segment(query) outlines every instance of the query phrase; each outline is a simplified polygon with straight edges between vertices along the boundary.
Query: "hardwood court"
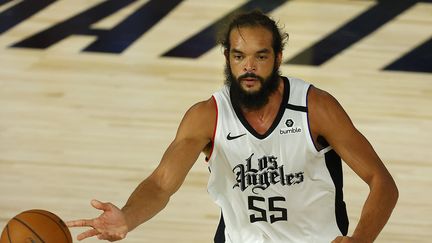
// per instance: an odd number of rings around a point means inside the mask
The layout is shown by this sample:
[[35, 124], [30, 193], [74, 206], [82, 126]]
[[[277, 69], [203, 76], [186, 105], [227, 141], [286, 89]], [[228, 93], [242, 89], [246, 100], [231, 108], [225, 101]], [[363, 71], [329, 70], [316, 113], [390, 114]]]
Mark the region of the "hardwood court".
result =
[[[171, 140], [184, 113], [194, 103], [207, 98], [223, 84], [223, 58], [221, 49], [208, 42], [199, 43], [192, 38], [239, 7], [247, 5], [269, 8], [270, 14], [281, 23], [290, 34], [290, 40], [284, 52], [284, 61], [281, 70], [284, 75], [299, 77], [333, 94], [344, 107], [360, 131], [369, 139], [397, 182], [400, 192], [400, 198], [392, 217], [376, 242], [384, 243], [429, 242], [432, 237], [432, 162], [431, 143], [432, 117], [432, 68], [431, 49], [432, 3], [428, 1], [376, 1], [310, 0], [274, 1], [271, 5], [258, 1], [158, 1], [139, 1], [62, 0], [58, 1], [41, 1], [41, 6], [29, 5], [24, 1], [0, 1], [0, 228], [4, 227], [8, 219], [22, 211], [35, 208], [50, 210], [66, 220], [98, 216], [88, 203], [94, 198], [122, 206], [135, 186], [155, 168], [163, 152]], [[166, 210], [132, 232], [124, 242], [212, 242], [220, 211], [211, 201], [206, 191], [208, 172], [204, 159], [199, 159], [188, 176], [183, 186], [171, 200]], [[350, 220], [350, 233], [357, 223], [368, 188], [349, 168], [344, 167], [345, 178], [344, 193]], [[330, 48], [335, 53], [317, 63], [318, 54]], [[344, 37], [344, 29], [355, 29], [356, 36]], [[331, 35], [344, 40], [338, 46], [332, 42]], [[135, 39], [125, 40], [128, 30], [135, 33]], [[154, 20], [147, 18], [149, 12], [155, 12]], [[169, 51], [181, 49], [183, 42], [186, 52]], [[323, 49], [318, 43], [331, 43]], [[80, 230], [73, 229], [72, 233], [75, 238]], [[95, 238], [84, 242], [99, 242]], [[129, 18], [135, 14], [143, 18]], [[200, 51], [193, 47], [205, 47]], [[79, 20], [72, 25], [71, 19]], [[39, 35], [40, 39], [30, 38]]]

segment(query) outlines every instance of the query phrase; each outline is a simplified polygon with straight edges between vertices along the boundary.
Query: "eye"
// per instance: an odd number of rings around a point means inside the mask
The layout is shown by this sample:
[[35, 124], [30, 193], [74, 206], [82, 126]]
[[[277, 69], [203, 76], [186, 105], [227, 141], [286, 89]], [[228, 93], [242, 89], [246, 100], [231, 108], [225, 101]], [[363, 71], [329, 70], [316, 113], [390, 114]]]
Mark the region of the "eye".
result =
[[266, 60], [268, 58], [267, 55], [258, 55], [258, 60]]
[[243, 56], [239, 54], [234, 54], [233, 57], [235, 60], [242, 60], [243, 58]]

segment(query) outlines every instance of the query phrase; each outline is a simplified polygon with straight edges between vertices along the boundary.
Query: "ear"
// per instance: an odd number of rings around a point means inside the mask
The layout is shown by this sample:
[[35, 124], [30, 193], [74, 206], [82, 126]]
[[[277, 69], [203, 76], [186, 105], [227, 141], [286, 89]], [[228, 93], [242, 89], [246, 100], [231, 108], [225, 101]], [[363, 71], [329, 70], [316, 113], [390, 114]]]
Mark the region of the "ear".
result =
[[278, 52], [276, 55], [276, 63], [278, 67], [281, 65], [282, 59], [282, 52]]
[[229, 62], [229, 50], [228, 49], [224, 49], [224, 54], [226, 62]]

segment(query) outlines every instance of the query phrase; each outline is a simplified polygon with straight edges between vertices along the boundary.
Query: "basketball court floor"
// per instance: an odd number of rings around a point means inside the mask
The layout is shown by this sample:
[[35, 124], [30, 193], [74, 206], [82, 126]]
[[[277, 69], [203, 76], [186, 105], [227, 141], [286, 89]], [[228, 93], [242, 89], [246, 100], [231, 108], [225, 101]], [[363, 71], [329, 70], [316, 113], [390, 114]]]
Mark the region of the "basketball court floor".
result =
[[[224, 60], [221, 48], [215, 44], [215, 34], [224, 21], [238, 11], [258, 8], [268, 13], [281, 24], [291, 36], [285, 50], [281, 70], [284, 75], [301, 78], [334, 95], [346, 110], [359, 130], [368, 138], [394, 177], [400, 191], [400, 198], [392, 216], [376, 242], [385, 243], [432, 242], [432, 1], [314, 0], [221, 0], [217, 1], [197, 0], [42, 0], [38, 1], [0, 0], [0, 228], [4, 227], [10, 218], [22, 211], [37, 208], [52, 211], [65, 220], [94, 217], [99, 213], [89, 205], [91, 199], [110, 201], [121, 207], [137, 184], [156, 167], [165, 149], [170, 142], [184, 113], [192, 104], [208, 98], [223, 85]], [[219, 210], [207, 195], [206, 186], [209, 172], [202, 156], [194, 166], [181, 189], [172, 198], [166, 209], [152, 220], [133, 231], [124, 242], [134, 243], [211, 242], [219, 219]], [[344, 166], [344, 194], [348, 209], [351, 233], [357, 222], [369, 188], [349, 168]], [[82, 230], [72, 229], [73, 238]], [[96, 238], [84, 242], [99, 242]]]

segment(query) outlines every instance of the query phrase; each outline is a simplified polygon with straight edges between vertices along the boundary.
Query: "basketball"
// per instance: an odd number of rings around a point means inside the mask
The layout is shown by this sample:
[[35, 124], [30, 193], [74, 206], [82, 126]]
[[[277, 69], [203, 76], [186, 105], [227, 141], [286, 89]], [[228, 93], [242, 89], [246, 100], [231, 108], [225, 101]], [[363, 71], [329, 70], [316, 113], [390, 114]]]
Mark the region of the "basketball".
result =
[[67, 243], [72, 243], [72, 238], [69, 229], [61, 219], [56, 215], [48, 211], [35, 209], [22, 212], [11, 219], [4, 228], [1, 235], [0, 243]]

